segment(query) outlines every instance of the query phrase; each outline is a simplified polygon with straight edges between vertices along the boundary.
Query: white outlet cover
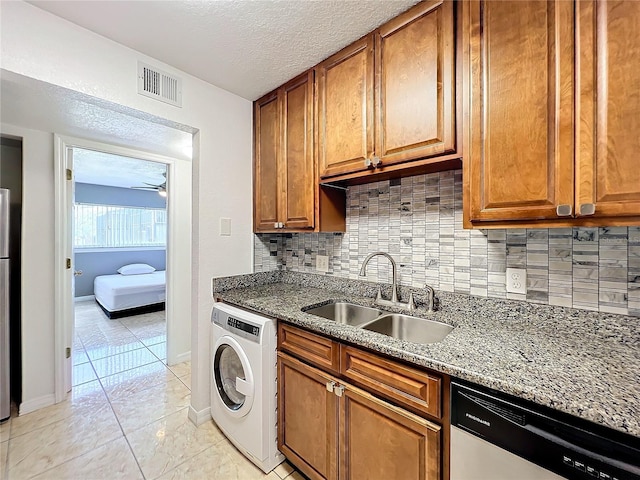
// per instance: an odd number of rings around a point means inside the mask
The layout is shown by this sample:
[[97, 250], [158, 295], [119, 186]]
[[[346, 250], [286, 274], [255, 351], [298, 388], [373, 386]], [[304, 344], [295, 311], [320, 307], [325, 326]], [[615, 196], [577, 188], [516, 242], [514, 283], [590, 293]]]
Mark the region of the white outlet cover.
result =
[[321, 255], [317, 255], [316, 258], [316, 270], [322, 272], [328, 272], [329, 268], [329, 257], [327, 256]]
[[514, 268], [506, 268], [506, 291], [510, 293], [527, 294], [527, 286], [526, 269]]

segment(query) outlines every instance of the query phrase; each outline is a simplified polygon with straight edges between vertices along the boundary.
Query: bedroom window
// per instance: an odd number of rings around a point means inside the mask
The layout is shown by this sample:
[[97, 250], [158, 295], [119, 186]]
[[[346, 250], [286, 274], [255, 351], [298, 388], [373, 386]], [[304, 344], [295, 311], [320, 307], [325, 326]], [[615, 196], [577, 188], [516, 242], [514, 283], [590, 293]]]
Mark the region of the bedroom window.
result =
[[74, 208], [74, 247], [79, 248], [112, 248], [135, 247], [166, 247], [167, 227], [167, 220], [166, 209], [102, 205], [75, 203]]

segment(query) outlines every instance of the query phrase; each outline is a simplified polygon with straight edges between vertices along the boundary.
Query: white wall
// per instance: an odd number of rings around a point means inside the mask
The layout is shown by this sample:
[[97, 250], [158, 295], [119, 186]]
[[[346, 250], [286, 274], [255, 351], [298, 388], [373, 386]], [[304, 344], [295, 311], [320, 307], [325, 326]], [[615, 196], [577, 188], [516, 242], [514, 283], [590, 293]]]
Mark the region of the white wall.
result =
[[54, 291], [53, 287], [54, 275], [54, 206], [52, 201], [54, 194], [53, 134], [2, 124], [1, 133], [23, 138], [22, 269], [22, 334], [23, 338], [22, 353], [22, 373], [24, 379], [22, 397], [25, 402], [31, 402], [34, 408], [53, 402], [54, 380], [53, 372], [54, 336]]
[[[209, 317], [212, 304], [210, 290], [211, 276], [246, 273], [252, 270], [251, 180], [252, 108], [250, 102], [102, 37], [23, 2], [1, 2], [1, 38], [0, 67], [11, 72], [67, 88], [190, 126], [199, 130], [194, 137], [193, 173], [193, 223], [192, 264], [193, 268], [192, 315], [192, 407], [199, 412], [209, 405]], [[177, 108], [137, 94], [136, 77], [138, 59], [183, 77], [183, 108]], [[40, 324], [39, 330], [25, 332], [24, 344], [43, 342], [46, 328], [52, 328], [52, 318], [45, 317], [29, 320]], [[218, 228], [220, 216], [232, 218], [232, 237], [220, 237]], [[25, 401], [38, 379], [32, 375], [24, 375]], [[53, 285], [46, 289], [49, 301], [39, 303], [45, 310], [53, 311], [52, 300]], [[46, 178], [48, 201], [53, 200], [53, 176]], [[53, 335], [46, 337], [47, 348], [40, 350], [51, 356]], [[50, 358], [39, 358], [40, 365], [54, 365]], [[53, 381], [53, 372], [43, 371], [42, 375]], [[44, 254], [52, 262], [53, 252]], [[36, 215], [31, 221], [38, 222], [43, 220]], [[53, 229], [48, 239], [53, 240]]]

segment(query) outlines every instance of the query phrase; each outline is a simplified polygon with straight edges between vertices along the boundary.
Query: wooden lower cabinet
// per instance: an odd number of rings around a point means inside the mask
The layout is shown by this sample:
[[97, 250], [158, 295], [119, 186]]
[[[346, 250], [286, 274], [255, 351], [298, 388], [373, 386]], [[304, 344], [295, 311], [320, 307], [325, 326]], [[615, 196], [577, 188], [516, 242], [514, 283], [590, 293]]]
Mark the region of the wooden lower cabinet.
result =
[[441, 478], [441, 427], [407, 411], [391, 404], [283, 353], [278, 352], [279, 433], [278, 446], [287, 458], [311, 479], [378, 480], [437, 480]]
[[281, 452], [311, 479], [338, 479], [338, 439], [337, 435], [338, 423], [338, 397], [331, 391], [327, 389], [327, 385], [337, 381], [334, 378], [289, 356], [278, 352], [278, 447]]

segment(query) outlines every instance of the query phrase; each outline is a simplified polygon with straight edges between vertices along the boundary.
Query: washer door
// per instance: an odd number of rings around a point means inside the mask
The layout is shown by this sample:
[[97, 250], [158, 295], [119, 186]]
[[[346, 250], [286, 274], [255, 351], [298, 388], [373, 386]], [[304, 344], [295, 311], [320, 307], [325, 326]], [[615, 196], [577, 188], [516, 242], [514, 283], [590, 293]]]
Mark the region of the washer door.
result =
[[253, 375], [248, 358], [237, 341], [229, 336], [223, 336], [216, 343], [213, 350], [212, 376], [218, 398], [222, 403], [229, 415], [236, 417], [245, 416], [250, 410], [253, 404], [255, 387]]

